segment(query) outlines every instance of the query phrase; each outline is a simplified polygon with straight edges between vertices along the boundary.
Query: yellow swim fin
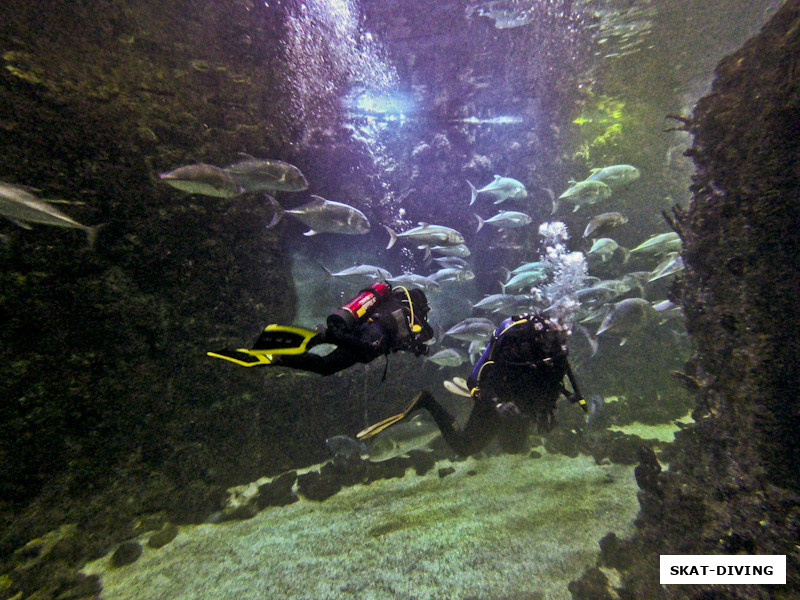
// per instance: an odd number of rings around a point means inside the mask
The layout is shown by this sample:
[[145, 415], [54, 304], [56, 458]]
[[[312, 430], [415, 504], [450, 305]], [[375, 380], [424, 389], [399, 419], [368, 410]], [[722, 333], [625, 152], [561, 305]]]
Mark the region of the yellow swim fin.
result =
[[402, 421], [410, 415], [418, 406], [420, 402], [429, 392], [421, 391], [404, 411], [396, 415], [387, 418], [364, 429], [356, 435], [356, 439], [363, 440], [375, 436], [393, 425]]
[[207, 352], [208, 356], [229, 361], [240, 366], [249, 367], [267, 365], [272, 364], [272, 359], [270, 354], [244, 349], [231, 350], [227, 349]]
[[252, 350], [247, 352], [258, 351], [262, 353], [292, 355], [302, 354], [315, 345], [323, 341], [320, 332], [299, 327], [270, 324], [264, 330], [254, 344]]

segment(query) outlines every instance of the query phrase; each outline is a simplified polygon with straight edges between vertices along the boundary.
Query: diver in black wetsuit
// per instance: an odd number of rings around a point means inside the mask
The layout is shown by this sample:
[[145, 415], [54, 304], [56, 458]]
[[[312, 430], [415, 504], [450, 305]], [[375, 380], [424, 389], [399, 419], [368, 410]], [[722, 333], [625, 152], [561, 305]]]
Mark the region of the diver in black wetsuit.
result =
[[[467, 384], [475, 403], [469, 418], [463, 430], [459, 430], [452, 415], [438, 403], [430, 392], [422, 391], [404, 412], [367, 428], [357, 436], [363, 440], [402, 420], [417, 409], [427, 409], [436, 422], [446, 442], [460, 455], [471, 455], [484, 448], [496, 437], [505, 451], [516, 452], [521, 450], [527, 438], [530, 427], [535, 422], [539, 431], [547, 432], [553, 427], [553, 413], [558, 397], [563, 394], [586, 410], [585, 402], [581, 396], [567, 360], [567, 345], [568, 329], [556, 320], [539, 315], [521, 315], [507, 318], [497, 329], [468, 379]], [[564, 385], [564, 377], [569, 378], [573, 391], [569, 392]]]
[[[419, 356], [427, 353], [425, 342], [433, 337], [433, 332], [426, 320], [429, 308], [425, 294], [420, 289], [393, 288], [387, 283], [379, 282], [363, 290], [352, 300], [332, 313], [327, 319], [327, 327], [319, 327], [315, 331], [294, 327], [268, 325], [251, 349], [225, 350], [207, 353], [211, 356], [224, 359], [243, 366], [280, 366], [309, 371], [323, 375], [330, 375], [358, 363], [368, 363], [380, 356], [399, 351], [407, 351]], [[308, 351], [319, 344], [332, 344], [337, 347], [326, 355]]]

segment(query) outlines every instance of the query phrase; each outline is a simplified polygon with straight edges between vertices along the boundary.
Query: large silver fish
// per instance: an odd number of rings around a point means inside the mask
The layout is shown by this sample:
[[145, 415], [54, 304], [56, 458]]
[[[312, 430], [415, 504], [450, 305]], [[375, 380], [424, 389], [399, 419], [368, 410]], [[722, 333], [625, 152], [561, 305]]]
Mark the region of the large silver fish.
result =
[[364, 234], [370, 231], [370, 225], [366, 216], [359, 210], [346, 204], [327, 200], [319, 196], [312, 195], [313, 201], [296, 208], [285, 210], [272, 198], [267, 197], [275, 210], [272, 221], [266, 228], [274, 227], [286, 213], [290, 214], [311, 228], [303, 234], [310, 237], [319, 233], [356, 234]]
[[391, 274], [388, 270], [372, 265], [357, 265], [335, 273], [324, 267], [323, 268], [328, 277], [347, 278], [362, 278], [388, 280], [392, 278]]
[[639, 178], [640, 174], [639, 170], [634, 166], [625, 164], [615, 165], [602, 168], [591, 169], [591, 174], [585, 181], [601, 181], [610, 187], [615, 190], [625, 186]]
[[509, 198], [515, 199], [519, 199], [527, 197], [527, 191], [524, 185], [519, 181], [512, 178], [495, 175], [493, 181], [478, 190], [471, 182], [467, 181], [471, 193], [470, 206], [475, 202], [479, 194], [484, 193], [494, 196], [496, 199], [494, 203], [497, 204], [502, 202]]
[[611, 196], [612, 192], [611, 187], [600, 181], [582, 181], [580, 182], [575, 182], [563, 193], [557, 198], [553, 198], [553, 208], [551, 214], [555, 214], [558, 209], [561, 202], [565, 202], [574, 205], [573, 212], [578, 210], [584, 204], [593, 204], [606, 199]]
[[413, 450], [422, 450], [440, 435], [439, 429], [429, 416], [424, 414], [418, 414], [408, 420], [393, 426], [376, 435], [368, 448], [368, 457], [371, 462], [381, 462], [407, 453]]
[[444, 245], [451, 246], [456, 246], [464, 243], [464, 239], [461, 233], [449, 227], [437, 225], [432, 225], [427, 223], [421, 222], [419, 226], [398, 234], [386, 225], [383, 225], [391, 237], [387, 249], [392, 248], [399, 238], [405, 238], [422, 247], [440, 246]]
[[621, 337], [620, 345], [624, 344], [629, 336], [639, 331], [653, 319], [656, 313], [650, 302], [642, 298], [628, 298], [614, 304], [611, 310], [603, 320], [595, 336], [609, 332]]
[[31, 229], [30, 224], [38, 224], [83, 230], [87, 235], [89, 245], [93, 246], [99, 226], [89, 227], [76, 221], [54, 207], [45, 200], [37, 198], [31, 193], [35, 189], [13, 184], [0, 182], [0, 214], [24, 229]]
[[487, 341], [492, 335], [496, 328], [495, 324], [490, 320], [482, 317], [469, 317], [454, 325], [443, 334], [446, 336], [450, 336], [463, 341]]
[[591, 238], [601, 237], [609, 233], [612, 229], [628, 222], [628, 218], [619, 212], [607, 212], [592, 217], [587, 225], [583, 235], [584, 238]]
[[236, 178], [225, 170], [215, 166], [203, 163], [177, 167], [179, 168], [159, 174], [159, 178], [171, 186], [189, 193], [215, 197], [230, 198], [238, 196], [245, 191]]
[[285, 191], [292, 192], [303, 191], [308, 188], [308, 183], [302, 172], [295, 166], [277, 159], [261, 159], [242, 153], [244, 159], [226, 167], [225, 171], [231, 174], [246, 191], [250, 192], [267, 190], [272, 191]]
[[467, 360], [459, 351], [451, 348], [447, 348], [439, 351], [432, 355], [427, 357], [427, 360], [436, 364], [439, 365], [440, 369], [447, 367], [455, 367], [459, 366]]
[[680, 252], [682, 245], [681, 239], [677, 233], [672, 232], [654, 235], [634, 248], [629, 252], [634, 253], [664, 254], [675, 251]]
[[529, 224], [533, 221], [530, 216], [524, 213], [516, 211], [503, 211], [488, 219], [484, 219], [476, 214], [474, 215], [478, 221], [476, 232], [481, 230], [485, 224], [489, 224], [501, 230], [512, 228], [521, 227]]
[[441, 285], [432, 278], [412, 273], [405, 273], [401, 275], [387, 279], [388, 282], [395, 286], [404, 286], [406, 287], [415, 286], [432, 291], [436, 291], [441, 290]]

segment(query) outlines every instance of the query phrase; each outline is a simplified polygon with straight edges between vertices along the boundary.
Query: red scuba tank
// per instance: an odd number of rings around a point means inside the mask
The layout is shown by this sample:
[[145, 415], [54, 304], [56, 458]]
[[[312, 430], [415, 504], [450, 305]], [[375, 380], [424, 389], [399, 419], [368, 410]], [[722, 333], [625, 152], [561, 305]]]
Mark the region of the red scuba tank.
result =
[[340, 308], [333, 311], [333, 313], [327, 317], [327, 326], [330, 328], [340, 328], [349, 329], [353, 327], [364, 320], [374, 306], [381, 300], [390, 296], [392, 289], [390, 285], [382, 282], [378, 282], [360, 292], [357, 296]]

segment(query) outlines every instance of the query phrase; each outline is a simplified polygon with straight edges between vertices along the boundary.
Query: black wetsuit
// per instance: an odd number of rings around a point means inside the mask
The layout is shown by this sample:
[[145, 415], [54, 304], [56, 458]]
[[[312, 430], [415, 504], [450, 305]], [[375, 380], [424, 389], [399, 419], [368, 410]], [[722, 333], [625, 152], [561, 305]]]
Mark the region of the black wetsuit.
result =
[[[475, 403], [464, 429], [459, 430], [453, 417], [426, 391], [420, 397], [418, 406], [429, 411], [439, 427], [446, 442], [460, 455], [471, 455], [486, 447], [496, 437], [502, 448], [509, 452], [518, 452], [523, 448], [532, 424], [536, 423], [539, 431], [548, 431], [553, 425], [553, 412], [558, 397], [563, 393], [577, 401], [579, 395], [567, 361], [566, 339], [568, 330], [556, 322], [536, 315], [510, 317], [499, 326], [467, 382]], [[564, 388], [563, 381], [568, 374], [575, 392], [570, 393]]]
[[368, 318], [351, 329], [330, 324], [323, 332], [309, 343], [308, 348], [324, 343], [334, 344], [337, 348], [324, 355], [308, 352], [297, 355], [276, 355], [271, 363], [276, 366], [282, 366], [314, 372], [325, 376], [333, 374], [358, 363], [368, 363], [380, 356], [399, 351], [407, 351], [418, 355], [427, 354], [427, 347], [423, 343], [433, 337], [433, 331], [425, 320], [428, 309], [424, 294], [418, 290], [412, 290], [410, 295], [415, 305], [415, 323], [421, 329], [412, 333], [409, 322], [410, 314], [406, 303], [399, 301], [405, 296], [399, 294], [390, 296], [375, 305]]

